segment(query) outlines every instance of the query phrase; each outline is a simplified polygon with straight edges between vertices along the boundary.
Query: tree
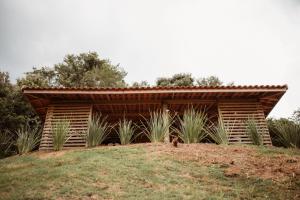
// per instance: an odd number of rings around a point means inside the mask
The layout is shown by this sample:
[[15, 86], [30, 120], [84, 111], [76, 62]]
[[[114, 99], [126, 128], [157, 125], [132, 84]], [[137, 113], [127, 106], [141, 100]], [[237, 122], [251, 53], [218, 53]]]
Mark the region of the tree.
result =
[[117, 65], [113, 65], [109, 60], [105, 59], [100, 59], [96, 52], [91, 52], [87, 53], [84, 53], [77, 55], [70, 54], [65, 56], [62, 63], [57, 63], [53, 68], [45, 67], [40, 68], [42, 69], [33, 68], [33, 71], [25, 73], [25, 77], [17, 81], [18, 85], [20, 86], [24, 85], [29, 86], [49, 87], [53, 86], [76, 87], [125, 87], [126, 85], [124, 79], [127, 74], [124, 70]]
[[[198, 79], [197, 81], [197, 85], [202, 86], [219, 86], [223, 85], [223, 83], [218, 77], [214, 76], [208, 76], [210, 77], [205, 77], [207, 78], [203, 77]], [[232, 82], [231, 84], [233, 84]]]
[[56, 85], [56, 75], [55, 71], [51, 68], [45, 67], [40, 68], [42, 69], [38, 69], [34, 67], [32, 72], [26, 72], [25, 75], [27, 75], [23, 78], [17, 80], [17, 84], [21, 87], [24, 85], [31, 87], [48, 87]]
[[132, 87], [148, 87], [151, 85], [146, 81], [142, 81], [140, 82], [134, 82], [132, 85]]
[[122, 87], [126, 86], [124, 79], [127, 73], [117, 65], [112, 65], [109, 60], [103, 60], [99, 58], [97, 52], [91, 52], [87, 53], [83, 53], [78, 55], [67, 55], [64, 59], [62, 63], [56, 64], [54, 68], [56, 73], [57, 79], [57, 84], [62, 86], [69, 87], [82, 87], [86, 86], [93, 87]]
[[30, 104], [26, 101], [24, 101], [20, 86], [12, 85], [9, 80], [9, 74], [6, 72], [0, 72], [0, 132], [7, 130], [13, 131], [25, 125], [34, 126], [40, 123], [37, 117]]
[[191, 75], [192, 74], [186, 73], [178, 73], [180, 74], [175, 74], [170, 78], [161, 77], [157, 79], [156, 84], [158, 86], [193, 86], [194, 84], [194, 80]]

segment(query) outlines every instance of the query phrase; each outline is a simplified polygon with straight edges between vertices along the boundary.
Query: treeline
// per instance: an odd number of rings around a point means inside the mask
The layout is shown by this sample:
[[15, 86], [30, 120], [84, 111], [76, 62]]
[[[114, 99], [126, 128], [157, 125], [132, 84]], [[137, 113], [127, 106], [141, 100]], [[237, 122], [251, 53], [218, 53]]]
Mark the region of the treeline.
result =
[[[147, 81], [135, 82], [132, 84], [126, 83], [124, 79], [128, 73], [118, 65], [113, 65], [109, 59], [101, 59], [96, 52], [90, 52], [77, 55], [66, 55], [61, 63], [56, 64], [51, 67], [45, 67], [33, 68], [31, 72], [26, 72], [24, 77], [18, 78], [16, 84], [11, 83], [8, 72], [0, 72], [0, 156], [11, 154], [16, 151], [15, 145], [8, 146], [7, 140], [16, 140], [18, 130], [23, 129], [40, 129], [41, 123], [39, 118], [34, 111], [31, 106], [23, 97], [21, 90], [22, 86], [43, 87], [127, 87], [131, 86], [136, 87], [146, 87], [151, 85]], [[176, 74], [171, 77], [159, 77], [154, 86], [209, 86], [232, 85], [235, 83], [225, 83], [215, 76], [195, 78], [189, 73]], [[282, 122], [282, 124], [295, 124], [299, 125], [300, 110], [297, 110], [292, 119], [269, 120], [273, 127], [271, 133], [276, 138], [276, 132], [279, 128], [274, 125]], [[296, 129], [297, 134], [299, 134]]]

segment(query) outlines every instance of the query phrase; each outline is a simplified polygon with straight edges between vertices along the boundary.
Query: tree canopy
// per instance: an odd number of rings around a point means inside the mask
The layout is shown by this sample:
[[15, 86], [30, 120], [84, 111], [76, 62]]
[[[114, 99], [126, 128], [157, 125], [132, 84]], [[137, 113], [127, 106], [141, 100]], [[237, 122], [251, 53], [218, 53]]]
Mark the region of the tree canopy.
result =
[[113, 65], [108, 59], [100, 59], [96, 52], [91, 52], [87, 53], [82, 53], [78, 55], [70, 54], [65, 56], [62, 63], [58, 63], [52, 67], [42, 67], [41, 69], [33, 68], [33, 71], [25, 73], [25, 77], [18, 80], [18, 85], [35, 86], [46, 87], [53, 86], [76, 87], [125, 87], [126, 85], [124, 79], [127, 74], [124, 70], [117, 65]]
[[[180, 74], [175, 74], [171, 77], [169, 78], [165, 77], [161, 77], [157, 79], [156, 84], [158, 86], [196, 86], [194, 85], [203, 86], [220, 86], [224, 84], [219, 78], [215, 76], [203, 77], [197, 79], [195, 83], [195, 80], [190, 73], [178, 73]], [[233, 85], [233, 83], [230, 83], [226, 85]]]

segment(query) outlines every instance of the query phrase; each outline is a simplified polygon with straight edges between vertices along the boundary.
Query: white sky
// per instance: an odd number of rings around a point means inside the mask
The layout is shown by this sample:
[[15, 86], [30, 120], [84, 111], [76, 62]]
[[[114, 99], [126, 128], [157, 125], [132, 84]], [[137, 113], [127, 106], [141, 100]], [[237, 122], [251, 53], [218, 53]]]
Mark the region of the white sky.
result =
[[185, 72], [192, 73], [194, 77], [199, 77], [215, 75], [225, 82], [233, 81], [237, 84], [289, 84], [289, 90], [269, 116], [282, 117], [289, 117], [300, 105], [300, 0], [208, 0], [204, 1], [196, 0], [103, 0], [92, 1], [58, 0], [45, 1], [41, 0], [0, 0], [0, 70], [9, 72], [13, 81], [34, 66], [51, 66], [62, 61], [65, 54], [93, 51], [98, 52], [101, 58], [108, 58], [115, 64], [119, 63], [128, 73], [125, 81], [130, 82], [145, 80], [153, 84], [157, 77], [170, 76], [176, 73]]

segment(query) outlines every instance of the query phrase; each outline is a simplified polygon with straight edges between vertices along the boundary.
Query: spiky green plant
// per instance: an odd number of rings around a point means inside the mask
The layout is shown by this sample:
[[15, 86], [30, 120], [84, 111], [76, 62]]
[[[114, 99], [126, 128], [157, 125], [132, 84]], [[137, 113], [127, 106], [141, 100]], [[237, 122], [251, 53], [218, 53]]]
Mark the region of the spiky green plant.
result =
[[118, 131], [117, 133], [119, 137], [121, 145], [124, 145], [129, 144], [133, 141], [134, 137], [135, 129], [131, 120], [126, 120], [124, 117], [124, 119], [119, 121], [118, 124]]
[[273, 133], [277, 136], [277, 140], [285, 147], [290, 148], [300, 148], [300, 124], [294, 123], [296, 122], [279, 120], [273, 123], [271, 127], [269, 124], [269, 126]]
[[23, 126], [25, 127], [22, 127], [16, 131], [17, 138], [16, 141], [16, 145], [18, 153], [21, 155], [25, 153], [27, 153], [31, 151], [38, 146], [41, 136], [40, 131], [36, 128], [31, 130], [28, 126]]
[[0, 132], [0, 158], [5, 156], [10, 153], [11, 147], [12, 147], [14, 142], [13, 141], [13, 134], [11, 132], [7, 131], [2, 131], [4, 132]]
[[178, 118], [180, 125], [179, 129], [175, 129], [175, 130], [180, 138], [184, 143], [197, 143], [203, 140], [207, 135], [206, 130], [205, 132], [205, 127], [208, 119], [205, 113], [200, 111], [196, 111], [194, 108], [190, 108], [186, 110], [185, 109], [182, 120], [179, 116]]
[[109, 127], [108, 123], [106, 121], [106, 117], [102, 117], [102, 115], [100, 112], [98, 115], [94, 115], [90, 120], [88, 126], [88, 131], [86, 135], [86, 140], [88, 148], [89, 147], [94, 147], [98, 145], [103, 143], [103, 142], [107, 137], [109, 133], [108, 131]]
[[172, 125], [172, 119], [168, 112], [154, 111], [155, 112], [150, 112], [150, 118], [149, 120], [144, 118], [146, 122], [146, 126], [143, 122], [142, 125], [146, 134], [146, 135], [152, 143], [160, 142], [164, 142], [165, 138], [169, 137], [169, 132]]
[[207, 133], [210, 137], [216, 144], [220, 144], [227, 145], [229, 144], [229, 138], [232, 131], [234, 125], [226, 124], [223, 121], [219, 116], [219, 119], [217, 125], [213, 124], [209, 127], [207, 129]]
[[257, 124], [257, 122], [252, 118], [247, 118], [249, 119], [245, 122], [246, 126], [246, 132], [250, 138], [251, 140], [254, 145], [263, 145], [263, 139], [262, 135], [259, 130]]
[[68, 140], [70, 137], [68, 135], [70, 131], [70, 121], [66, 119], [61, 119], [63, 120], [57, 121], [52, 123], [52, 127], [53, 145], [53, 149], [56, 151], [58, 151], [62, 149], [64, 145]]

